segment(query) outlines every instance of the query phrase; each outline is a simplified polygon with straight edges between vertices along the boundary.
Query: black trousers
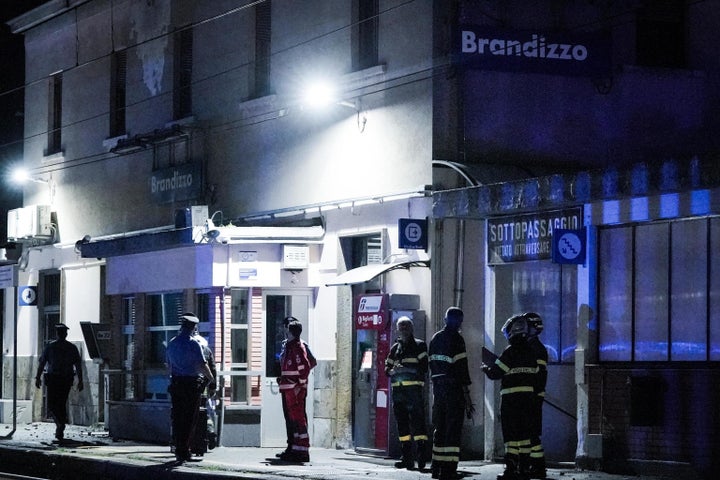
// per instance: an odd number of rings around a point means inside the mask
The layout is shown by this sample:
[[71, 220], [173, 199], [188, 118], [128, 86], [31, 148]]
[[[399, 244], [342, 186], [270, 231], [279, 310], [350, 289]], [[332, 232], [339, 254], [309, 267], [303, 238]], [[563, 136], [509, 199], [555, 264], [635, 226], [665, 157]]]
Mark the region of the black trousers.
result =
[[172, 405], [172, 425], [175, 443], [175, 452], [176, 456], [185, 456], [190, 454], [190, 442], [196, 426], [198, 417], [201, 397], [204, 387], [202, 380], [198, 377], [173, 377], [169, 389]]
[[62, 434], [68, 421], [67, 406], [67, 402], [70, 390], [72, 386], [74, 377], [72, 376], [62, 376], [50, 374], [44, 374], [45, 382], [47, 390], [47, 404], [48, 410], [53, 418], [56, 425], [56, 436]]
[[433, 453], [432, 460], [434, 469], [438, 468], [443, 472], [450, 474], [456, 471], [460, 455], [460, 447], [465, 409], [465, 403], [462, 385], [456, 383], [444, 382], [433, 382], [434, 401], [432, 409], [432, 421], [434, 426], [433, 443]]
[[398, 434], [400, 442], [408, 442], [412, 440], [420, 441], [427, 440], [426, 425], [424, 402], [423, 387], [418, 385], [410, 386], [392, 386], [393, 410], [397, 422]]

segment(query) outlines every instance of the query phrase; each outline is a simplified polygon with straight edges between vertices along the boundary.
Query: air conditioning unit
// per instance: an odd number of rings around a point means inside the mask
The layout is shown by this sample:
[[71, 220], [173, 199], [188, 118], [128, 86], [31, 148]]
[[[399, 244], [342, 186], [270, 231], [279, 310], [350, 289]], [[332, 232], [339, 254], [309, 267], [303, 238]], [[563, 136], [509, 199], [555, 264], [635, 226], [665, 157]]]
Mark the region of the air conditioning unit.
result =
[[199, 227], [204, 226], [208, 218], [208, 205], [200, 205], [198, 206], [192, 206], [176, 210], [175, 219], [175, 228]]
[[8, 211], [7, 234], [9, 241], [15, 241], [40, 237], [52, 237], [51, 218], [51, 211], [49, 205], [32, 205]]

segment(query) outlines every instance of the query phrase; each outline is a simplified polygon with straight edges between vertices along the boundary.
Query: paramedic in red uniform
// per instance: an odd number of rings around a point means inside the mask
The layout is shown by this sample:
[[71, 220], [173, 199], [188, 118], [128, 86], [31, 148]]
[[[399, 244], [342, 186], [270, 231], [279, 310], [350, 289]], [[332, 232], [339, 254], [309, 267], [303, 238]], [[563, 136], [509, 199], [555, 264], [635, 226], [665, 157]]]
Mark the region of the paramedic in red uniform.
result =
[[284, 461], [297, 462], [309, 462], [309, 444], [308, 427], [306, 415], [306, 402], [308, 378], [312, 367], [304, 343], [300, 338], [302, 331], [302, 324], [298, 321], [291, 321], [288, 326], [288, 337], [281, 358], [281, 375], [278, 379], [279, 388], [283, 398], [283, 406], [287, 409], [286, 416], [290, 421], [293, 434], [292, 443], [289, 450], [280, 454], [279, 458]]

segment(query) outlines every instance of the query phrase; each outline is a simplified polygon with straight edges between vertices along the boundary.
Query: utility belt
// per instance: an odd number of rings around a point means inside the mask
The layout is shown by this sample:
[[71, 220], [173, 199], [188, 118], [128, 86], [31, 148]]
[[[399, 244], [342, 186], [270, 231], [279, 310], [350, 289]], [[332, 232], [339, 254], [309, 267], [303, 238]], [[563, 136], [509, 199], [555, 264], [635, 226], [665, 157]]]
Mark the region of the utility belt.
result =
[[172, 376], [170, 384], [169, 389], [172, 393], [171, 389], [196, 389], [200, 391], [204, 390], [207, 383], [207, 379], [205, 377], [197, 375], [192, 376]]

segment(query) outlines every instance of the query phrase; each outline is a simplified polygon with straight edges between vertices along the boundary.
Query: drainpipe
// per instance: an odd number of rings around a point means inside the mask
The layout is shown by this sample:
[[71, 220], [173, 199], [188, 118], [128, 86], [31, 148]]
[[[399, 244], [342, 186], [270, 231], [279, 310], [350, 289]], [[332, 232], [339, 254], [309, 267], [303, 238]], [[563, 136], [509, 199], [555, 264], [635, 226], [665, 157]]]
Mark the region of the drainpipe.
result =
[[[229, 289], [230, 251], [230, 245], [226, 243], [226, 280], [225, 285], [222, 289], [220, 312], [221, 321], [220, 330], [221, 339], [220, 362], [220, 367], [219, 372], [225, 372], [225, 337], [226, 293]], [[222, 446], [222, 436], [224, 428], [224, 416], [225, 406], [223, 401], [225, 384], [225, 373], [220, 373], [220, 378], [215, 380], [220, 393], [219, 398], [219, 416], [216, 427], [216, 440], [217, 446]]]
[[17, 342], [17, 333], [18, 311], [18, 301], [17, 297], [18, 291], [18, 287], [14, 286], [14, 293], [13, 302], [14, 306], [13, 339], [13, 374], [14, 372], [13, 381], [13, 428], [6, 438], [11, 438], [16, 430], [17, 420]]
[[457, 254], [456, 273], [454, 292], [454, 306], [462, 308], [463, 295], [464, 291], [464, 255], [465, 233], [465, 219], [458, 219], [457, 236], [457, 243], [456, 250]]

